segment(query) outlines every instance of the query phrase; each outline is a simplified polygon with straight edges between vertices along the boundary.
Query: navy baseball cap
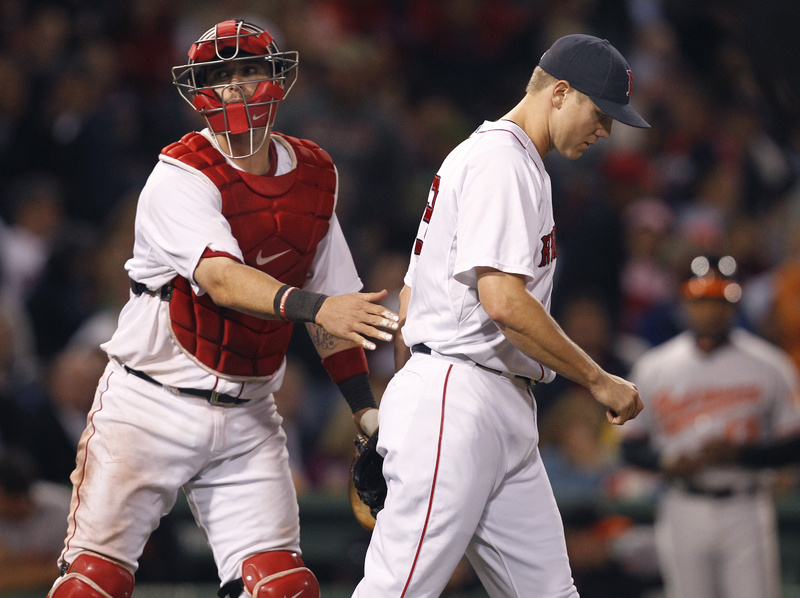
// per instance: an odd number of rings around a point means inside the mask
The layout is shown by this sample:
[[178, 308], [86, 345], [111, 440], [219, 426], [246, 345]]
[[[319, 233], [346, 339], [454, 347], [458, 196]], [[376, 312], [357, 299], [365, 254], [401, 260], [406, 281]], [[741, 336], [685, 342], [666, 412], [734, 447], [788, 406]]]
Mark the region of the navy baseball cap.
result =
[[566, 80], [574, 88], [590, 97], [593, 101], [605, 114], [622, 123], [633, 127], [646, 128], [651, 127], [629, 104], [632, 88], [633, 78], [631, 68], [621, 53], [606, 40], [584, 34], [572, 34], [560, 38], [540, 57], [539, 66], [546, 72], [560, 80]]

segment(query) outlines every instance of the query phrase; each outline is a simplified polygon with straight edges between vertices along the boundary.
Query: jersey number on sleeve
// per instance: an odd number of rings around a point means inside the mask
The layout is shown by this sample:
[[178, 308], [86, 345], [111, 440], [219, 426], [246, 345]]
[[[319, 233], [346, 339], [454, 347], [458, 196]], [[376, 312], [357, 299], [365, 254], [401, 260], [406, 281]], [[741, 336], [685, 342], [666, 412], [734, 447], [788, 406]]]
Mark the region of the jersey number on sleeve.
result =
[[414, 248], [414, 254], [419, 255], [422, 248], [427, 230], [435, 205], [439, 190], [441, 177], [437, 174], [434, 178], [429, 194], [428, 201], [418, 231], [418, 235], [415, 241]]

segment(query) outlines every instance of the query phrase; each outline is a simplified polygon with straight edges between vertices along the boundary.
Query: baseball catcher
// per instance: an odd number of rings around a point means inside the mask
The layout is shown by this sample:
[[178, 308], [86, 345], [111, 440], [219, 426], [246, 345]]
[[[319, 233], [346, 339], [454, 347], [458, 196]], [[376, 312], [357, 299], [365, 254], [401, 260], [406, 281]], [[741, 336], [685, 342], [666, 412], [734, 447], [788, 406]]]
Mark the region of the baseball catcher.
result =
[[284, 379], [287, 352], [295, 324], [304, 324], [324, 367], [351, 408], [358, 433], [371, 434], [377, 429], [377, 403], [369, 383], [366, 351], [376, 348], [364, 335], [389, 342], [398, 317], [378, 304], [387, 293], [358, 293], [363, 287], [337, 216], [338, 172], [329, 154], [314, 142], [273, 131], [276, 111], [296, 80], [298, 53], [279, 50], [268, 30], [241, 20], [228, 20], [213, 26], [190, 46], [187, 63], [173, 68], [173, 80], [182, 96], [207, 124], [165, 147], [141, 192], [137, 206], [133, 255], [126, 263], [131, 292], [113, 337], [101, 347], [109, 356], [77, 453], [67, 537], [59, 562], [61, 573], [48, 594], [49, 598], [130, 598], [140, 557], [151, 533], [183, 492], [214, 555], [222, 598], [320, 598], [319, 583], [301, 556], [298, 506], [281, 419], [274, 397]]

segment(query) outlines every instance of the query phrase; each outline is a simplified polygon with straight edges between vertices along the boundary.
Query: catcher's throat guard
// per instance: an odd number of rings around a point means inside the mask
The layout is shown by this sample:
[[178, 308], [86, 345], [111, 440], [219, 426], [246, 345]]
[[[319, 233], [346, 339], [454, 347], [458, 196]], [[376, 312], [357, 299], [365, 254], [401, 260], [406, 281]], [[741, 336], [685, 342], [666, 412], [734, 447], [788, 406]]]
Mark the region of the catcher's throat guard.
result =
[[382, 472], [383, 458], [377, 451], [378, 432], [376, 431], [372, 436], [358, 435], [354, 441], [357, 453], [353, 461], [349, 491], [349, 497], [352, 509], [357, 520], [364, 528], [371, 531], [375, 525], [377, 515], [383, 507], [387, 492], [386, 482]]

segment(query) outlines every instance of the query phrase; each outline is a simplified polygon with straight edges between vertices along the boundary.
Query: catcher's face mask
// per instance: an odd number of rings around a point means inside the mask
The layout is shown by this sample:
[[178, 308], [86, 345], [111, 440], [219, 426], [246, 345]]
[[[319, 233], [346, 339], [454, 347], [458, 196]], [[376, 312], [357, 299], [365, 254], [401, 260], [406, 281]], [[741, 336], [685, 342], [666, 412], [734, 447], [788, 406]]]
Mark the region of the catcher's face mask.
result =
[[[246, 152], [238, 153], [224, 151], [213, 139], [218, 148], [232, 158], [243, 158], [254, 154], [262, 147], [275, 120], [277, 105], [290, 91], [296, 80], [298, 61], [298, 52], [279, 52], [271, 33], [255, 25], [239, 20], [231, 20], [215, 25], [190, 47], [188, 64], [172, 68], [173, 81], [182, 96], [205, 120], [210, 130], [216, 135], [226, 135], [228, 148], [232, 148], [230, 135], [250, 134]], [[246, 64], [258, 65], [259, 77], [248, 77], [247, 84], [224, 77], [218, 77], [219, 73], [243, 73]]]

